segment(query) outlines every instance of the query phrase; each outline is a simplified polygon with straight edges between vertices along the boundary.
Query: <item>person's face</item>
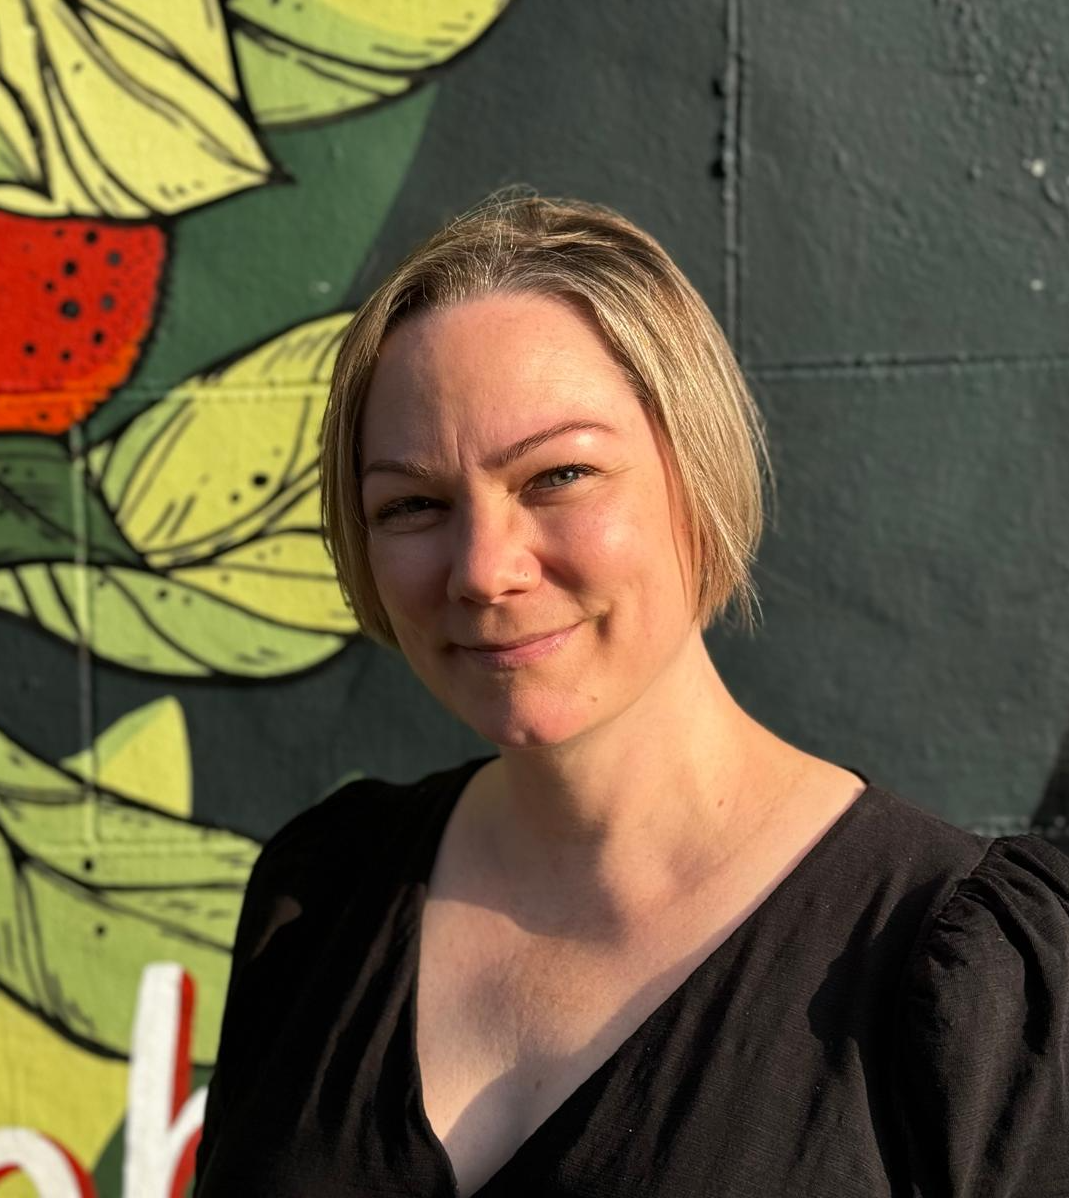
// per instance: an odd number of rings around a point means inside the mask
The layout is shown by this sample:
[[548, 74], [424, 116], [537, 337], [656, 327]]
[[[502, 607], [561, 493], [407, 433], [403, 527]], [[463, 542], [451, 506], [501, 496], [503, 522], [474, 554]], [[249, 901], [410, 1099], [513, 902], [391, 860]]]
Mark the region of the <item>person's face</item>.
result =
[[[375, 583], [404, 655], [418, 676], [444, 705], [491, 742], [506, 748], [562, 743], [632, 707], [668, 669], [696, 629], [689, 587], [684, 517], [651, 421], [591, 322], [569, 303], [550, 297], [524, 294], [491, 296], [406, 319], [385, 338], [372, 379], [361, 424], [362, 499], [369, 531], [368, 551]], [[495, 650], [534, 638], [546, 638], [521, 648]]]

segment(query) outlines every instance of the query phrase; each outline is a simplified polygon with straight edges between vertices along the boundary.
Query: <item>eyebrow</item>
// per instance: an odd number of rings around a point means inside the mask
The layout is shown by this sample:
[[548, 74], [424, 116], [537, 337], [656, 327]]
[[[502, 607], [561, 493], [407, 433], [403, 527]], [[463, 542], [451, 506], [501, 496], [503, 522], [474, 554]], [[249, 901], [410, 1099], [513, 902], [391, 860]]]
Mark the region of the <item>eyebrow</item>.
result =
[[[489, 461], [492, 468], [501, 469], [536, 449], [553, 438], [567, 433], [585, 431], [598, 431], [614, 434], [618, 431], [609, 425], [594, 420], [576, 419], [561, 422], [521, 439], [498, 453]], [[434, 472], [421, 463], [409, 460], [377, 459], [361, 469], [361, 478], [378, 471], [398, 473], [427, 482], [435, 477]]]

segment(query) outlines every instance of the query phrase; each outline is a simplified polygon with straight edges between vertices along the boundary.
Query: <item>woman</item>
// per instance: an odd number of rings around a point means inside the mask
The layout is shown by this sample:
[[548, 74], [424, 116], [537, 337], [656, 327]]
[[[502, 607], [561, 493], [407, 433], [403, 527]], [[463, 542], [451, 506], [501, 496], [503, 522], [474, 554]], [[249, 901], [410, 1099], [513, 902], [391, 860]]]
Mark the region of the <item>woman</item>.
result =
[[198, 1198], [235, 1195], [665, 1195], [1050, 1196], [1069, 1192], [1069, 864], [1038, 837], [984, 838], [955, 829], [847, 770], [787, 745], [742, 712], [720, 681], [700, 633], [734, 601], [746, 616], [759, 529], [763, 443], [750, 397], [715, 320], [660, 245], [617, 214], [588, 203], [498, 197], [440, 231], [391, 274], [356, 316], [340, 351], [322, 437], [324, 517], [341, 582], [367, 634], [396, 647], [445, 706], [498, 747], [498, 753], [402, 787], [363, 779], [301, 814], [267, 843], [252, 875], [237, 937], [222, 1036], [198, 1157]]

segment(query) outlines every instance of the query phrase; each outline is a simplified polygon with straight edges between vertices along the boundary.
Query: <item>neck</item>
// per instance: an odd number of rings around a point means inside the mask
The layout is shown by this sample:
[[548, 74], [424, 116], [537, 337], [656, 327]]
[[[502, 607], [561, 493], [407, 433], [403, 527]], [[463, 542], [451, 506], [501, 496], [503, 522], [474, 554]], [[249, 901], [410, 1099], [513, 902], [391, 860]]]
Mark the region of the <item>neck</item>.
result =
[[545, 918], [573, 919], [576, 911], [588, 912], [591, 923], [620, 930], [707, 880], [718, 859], [728, 861], [739, 841], [755, 824], [754, 796], [763, 790], [752, 763], [761, 761], [766, 791], [769, 772], [796, 768], [799, 755], [748, 717], [727, 692], [696, 630], [674, 665], [640, 701], [608, 723], [564, 744], [502, 751], [501, 758], [483, 769], [472, 803], [496, 877], [507, 881], [512, 896], [530, 896]]

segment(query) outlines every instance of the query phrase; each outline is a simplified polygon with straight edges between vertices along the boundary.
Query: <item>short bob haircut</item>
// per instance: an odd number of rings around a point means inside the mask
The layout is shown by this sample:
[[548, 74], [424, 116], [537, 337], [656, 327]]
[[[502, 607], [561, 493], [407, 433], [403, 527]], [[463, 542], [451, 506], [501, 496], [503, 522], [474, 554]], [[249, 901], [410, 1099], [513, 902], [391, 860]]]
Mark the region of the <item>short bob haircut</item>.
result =
[[494, 294], [531, 293], [570, 301], [594, 318], [608, 348], [626, 374], [638, 401], [648, 409], [676, 472], [690, 532], [696, 619], [704, 630], [735, 602], [743, 624], [752, 628], [756, 595], [750, 571], [762, 530], [762, 479], [771, 476], [761, 420], [723, 333], [704, 301], [655, 239], [607, 206], [570, 199], [546, 198], [515, 187], [496, 192], [440, 229], [396, 267], [357, 311], [341, 342], [321, 431], [321, 494], [323, 526], [342, 590], [363, 631], [378, 642], [397, 648], [397, 640], [378, 594], [369, 562], [367, 526], [362, 506], [359, 449], [361, 414], [383, 339], [405, 318]]

